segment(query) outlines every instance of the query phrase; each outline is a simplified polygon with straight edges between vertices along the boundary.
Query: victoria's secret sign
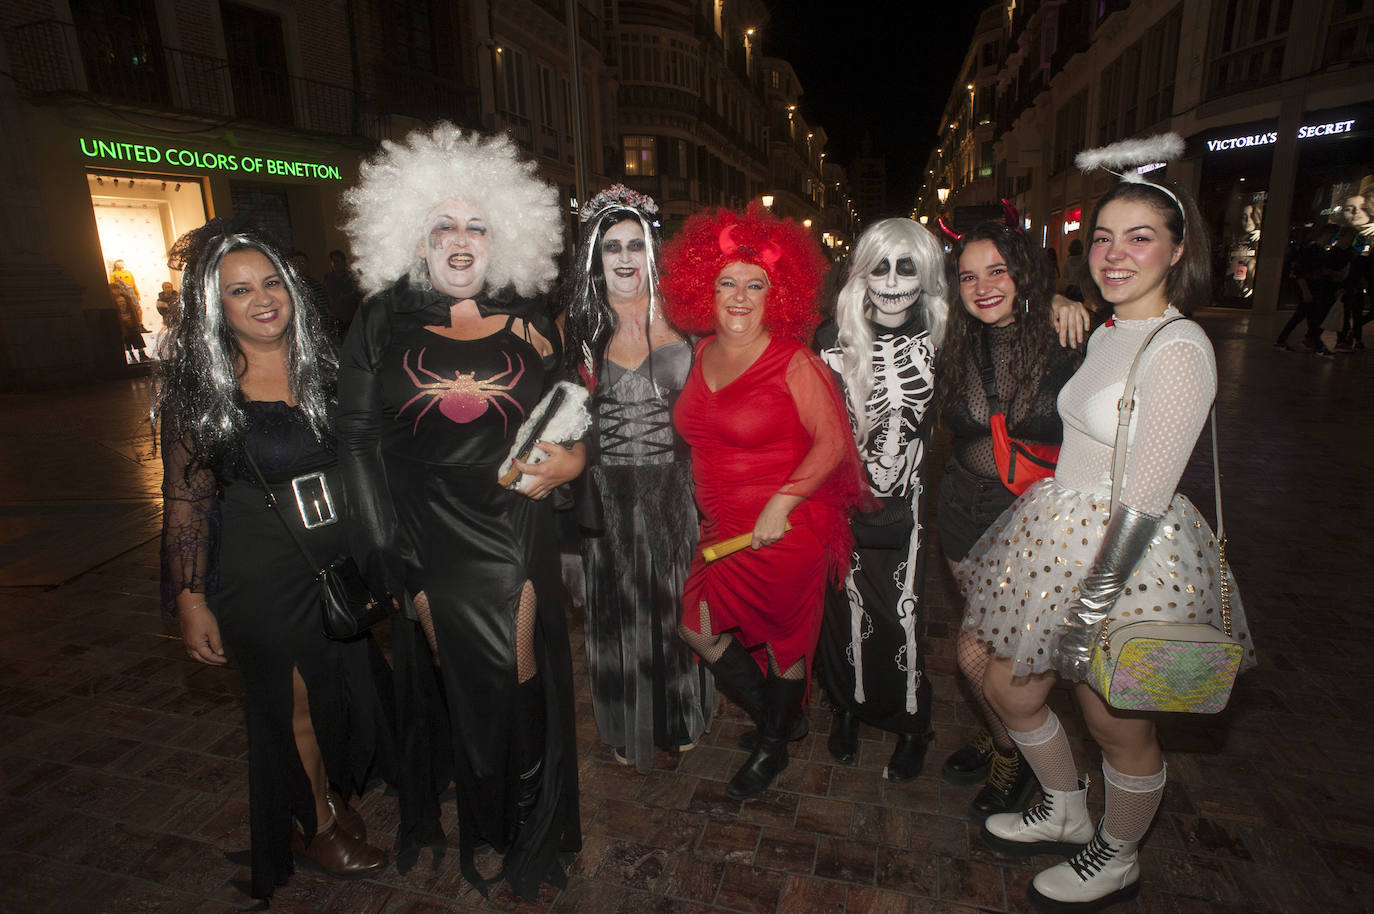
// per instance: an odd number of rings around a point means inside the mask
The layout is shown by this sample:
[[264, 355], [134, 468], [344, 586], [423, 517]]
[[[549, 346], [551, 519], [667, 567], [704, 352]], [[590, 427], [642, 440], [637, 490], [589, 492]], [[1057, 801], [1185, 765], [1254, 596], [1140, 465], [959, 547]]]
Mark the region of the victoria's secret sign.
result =
[[[1215, 152], [1269, 145], [1276, 143], [1279, 135], [1275, 130], [1253, 134], [1206, 140], [1207, 152]], [[1297, 132], [1298, 140], [1353, 132], [1355, 119], [1344, 120], [1303, 126]]]

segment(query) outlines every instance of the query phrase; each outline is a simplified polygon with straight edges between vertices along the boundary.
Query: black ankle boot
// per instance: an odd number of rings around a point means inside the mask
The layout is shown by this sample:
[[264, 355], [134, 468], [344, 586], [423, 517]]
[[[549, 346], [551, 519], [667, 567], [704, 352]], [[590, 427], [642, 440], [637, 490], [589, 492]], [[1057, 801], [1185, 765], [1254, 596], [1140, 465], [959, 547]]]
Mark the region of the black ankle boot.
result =
[[831, 730], [827, 743], [828, 751], [835, 761], [843, 763], [854, 762], [858, 751], [858, 730], [860, 721], [857, 716], [846, 710], [837, 712], [833, 718]]
[[994, 751], [986, 784], [975, 797], [970, 807], [973, 818], [978, 821], [997, 813], [1018, 812], [1025, 809], [1038, 783], [1033, 771], [1018, 749], [1014, 748], [1007, 753], [999, 748]]
[[969, 743], [952, 753], [945, 761], [941, 772], [942, 778], [948, 783], [956, 785], [974, 784], [985, 780], [991, 765], [994, 752], [994, 744], [988, 730], [982, 729]]
[[925, 757], [934, 734], [928, 731], [924, 733], [899, 733], [895, 748], [884, 773], [884, 777], [891, 782], [898, 783], [911, 780], [919, 776], [923, 768]]
[[759, 795], [770, 786], [778, 774], [786, 768], [788, 762], [787, 735], [795, 718], [801, 712], [801, 701], [807, 686], [807, 679], [786, 679], [770, 675], [765, 681], [762, 692], [763, 706], [759, 720], [759, 742], [749, 759], [725, 787], [727, 795], [735, 799], [748, 799]]
[[542, 782], [542, 763], [545, 744], [546, 714], [541, 675], [537, 674], [525, 682], [518, 684], [516, 696], [516, 717], [511, 734], [510, 763], [518, 777], [512, 810], [508, 816], [506, 841], [508, 847], [512, 844], [537, 804], [540, 795]]

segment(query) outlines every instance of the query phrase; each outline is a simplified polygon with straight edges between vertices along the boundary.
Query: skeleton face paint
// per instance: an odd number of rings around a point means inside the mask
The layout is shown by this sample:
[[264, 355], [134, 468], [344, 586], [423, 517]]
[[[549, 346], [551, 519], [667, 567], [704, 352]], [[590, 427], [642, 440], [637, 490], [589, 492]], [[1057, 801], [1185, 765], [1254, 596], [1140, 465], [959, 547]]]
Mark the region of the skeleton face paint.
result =
[[465, 201], [450, 198], [435, 207], [427, 221], [428, 233], [421, 252], [425, 258], [431, 283], [436, 290], [459, 300], [472, 298], [482, 289], [489, 260], [489, 238], [485, 217], [475, 206]]
[[902, 244], [888, 252], [887, 256], [872, 270], [868, 278], [868, 299], [875, 309], [874, 317], [881, 323], [901, 323], [921, 292], [921, 281], [917, 271], [913, 250], [908, 244]]
[[601, 244], [601, 257], [608, 298], [612, 303], [633, 301], [643, 297], [648, 292], [646, 243], [643, 228], [637, 219], [626, 219], [611, 227], [604, 235]]

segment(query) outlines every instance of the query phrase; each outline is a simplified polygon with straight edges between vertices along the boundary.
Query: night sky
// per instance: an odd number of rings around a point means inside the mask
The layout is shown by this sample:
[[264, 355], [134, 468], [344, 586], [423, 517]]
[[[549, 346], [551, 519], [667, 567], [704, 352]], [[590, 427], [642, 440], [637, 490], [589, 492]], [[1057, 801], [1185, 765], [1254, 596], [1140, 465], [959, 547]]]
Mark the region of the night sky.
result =
[[866, 130], [871, 133], [874, 150], [885, 155], [888, 169], [888, 207], [894, 215], [908, 213], [919, 185], [918, 176], [935, 137], [936, 126], [984, 4], [962, 0], [827, 0], [769, 0], [771, 19], [764, 31], [764, 53], [789, 60], [806, 90], [801, 107], [809, 122], [822, 124], [828, 135], [828, 158], [847, 166], [858, 152]]

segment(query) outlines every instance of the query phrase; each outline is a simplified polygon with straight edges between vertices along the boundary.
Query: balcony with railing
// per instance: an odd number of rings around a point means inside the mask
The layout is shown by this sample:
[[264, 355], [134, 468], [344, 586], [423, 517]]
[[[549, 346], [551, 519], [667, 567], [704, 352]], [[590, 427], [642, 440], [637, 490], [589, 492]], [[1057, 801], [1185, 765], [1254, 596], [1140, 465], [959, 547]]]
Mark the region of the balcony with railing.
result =
[[15, 27], [11, 47], [15, 79], [29, 94], [38, 97], [72, 94], [92, 96], [108, 102], [142, 108], [183, 112], [220, 119], [237, 118], [333, 135], [381, 136], [382, 118], [375, 101], [349, 88], [252, 66], [242, 66], [226, 59], [164, 46], [122, 44], [111, 36], [84, 32], [68, 21], [42, 20]]

